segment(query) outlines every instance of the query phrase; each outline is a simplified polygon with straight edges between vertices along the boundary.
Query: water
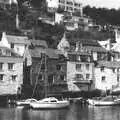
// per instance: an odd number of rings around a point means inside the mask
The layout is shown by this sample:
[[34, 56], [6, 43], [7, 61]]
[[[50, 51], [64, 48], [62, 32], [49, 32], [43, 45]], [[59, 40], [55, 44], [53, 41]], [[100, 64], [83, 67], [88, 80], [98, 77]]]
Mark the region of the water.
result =
[[28, 109], [24, 109], [21, 107], [12, 107], [0, 108], [0, 120], [120, 120], [120, 106], [108, 107], [95, 107], [85, 106], [81, 107], [80, 104], [72, 104], [69, 109], [53, 110], [38, 110]]

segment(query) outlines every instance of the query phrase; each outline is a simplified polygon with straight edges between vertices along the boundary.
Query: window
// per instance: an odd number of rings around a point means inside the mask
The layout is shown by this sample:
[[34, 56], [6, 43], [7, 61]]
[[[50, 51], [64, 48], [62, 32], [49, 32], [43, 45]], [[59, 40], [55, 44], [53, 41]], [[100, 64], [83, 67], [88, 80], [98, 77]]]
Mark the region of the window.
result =
[[59, 0], [60, 3], [65, 3], [65, 0]]
[[81, 58], [78, 54], [77, 59], [79, 61], [81, 61]]
[[3, 74], [0, 74], [0, 79], [2, 82], [3, 78]]
[[76, 64], [76, 70], [81, 71], [82, 69], [82, 65], [80, 64]]
[[58, 70], [62, 70], [62, 66], [61, 65], [57, 65], [56, 68]]
[[101, 76], [103, 77], [101, 79], [103, 83], [105, 80], [105, 76]]
[[42, 64], [41, 66], [41, 70], [45, 70], [45, 64]]
[[101, 67], [101, 72], [104, 72], [104, 67]]
[[0, 63], [0, 70], [3, 70], [3, 63]]
[[89, 68], [89, 64], [86, 64], [86, 69], [89, 70], [90, 66]]
[[76, 79], [80, 79], [83, 80], [83, 75], [81, 74], [76, 74]]
[[48, 83], [50, 84], [54, 83], [54, 76], [55, 75], [51, 74], [49, 75], [48, 76]]
[[7, 50], [6, 49], [6, 54], [7, 56], [11, 56], [11, 52]]
[[13, 70], [13, 63], [8, 63], [8, 70]]
[[65, 75], [60, 75], [60, 80], [65, 80]]
[[12, 77], [12, 81], [16, 81], [16, 75], [15, 75], [10, 76]]
[[112, 69], [113, 73], [115, 73], [115, 68]]
[[40, 74], [39, 73], [38, 79], [39, 81], [43, 80], [43, 76]]
[[90, 74], [86, 74], [86, 79], [90, 79]]
[[11, 48], [14, 48], [14, 44], [12, 42], [11, 44]]

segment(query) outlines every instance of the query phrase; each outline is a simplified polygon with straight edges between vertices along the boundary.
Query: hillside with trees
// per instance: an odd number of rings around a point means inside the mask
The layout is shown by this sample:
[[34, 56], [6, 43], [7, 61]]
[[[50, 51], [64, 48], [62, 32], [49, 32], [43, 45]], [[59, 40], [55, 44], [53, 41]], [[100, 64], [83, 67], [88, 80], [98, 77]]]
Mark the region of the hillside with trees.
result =
[[[15, 24], [16, 6], [13, 6], [12, 9], [4, 10], [5, 9], [0, 9], [0, 31], [6, 31], [17, 34], [23, 34], [19, 31], [22, 29], [28, 29], [32, 30], [32, 33], [28, 36], [31, 38], [41, 39], [46, 40], [49, 46], [50, 47], [55, 48], [62, 37], [63, 33], [64, 33], [65, 29], [63, 24], [53, 26], [45, 23], [39, 22], [37, 21], [38, 17], [46, 16], [51, 17], [52, 15], [52, 13], [47, 12], [46, 3], [45, 5], [45, 0], [31, 0], [30, 3], [31, 8], [25, 4], [27, 3], [25, 2], [29, 3], [29, 0], [18, 0], [18, 5], [19, 9], [18, 14], [19, 12], [20, 26], [20, 30], [16, 29]], [[111, 9], [111, 10], [104, 8], [98, 8], [87, 6], [84, 9], [84, 14], [85, 14], [95, 20], [98, 24], [103, 25], [109, 24], [114, 25], [119, 25], [120, 23], [120, 10]], [[114, 33], [113, 33], [109, 31], [87, 31], [87, 32], [79, 30], [77, 30], [72, 32], [68, 31], [67, 32], [67, 37], [70, 38], [87, 38], [99, 40], [104, 40], [106, 39], [114, 36]]]
[[91, 7], [90, 6], [86, 6], [84, 9], [84, 14], [88, 15], [89, 16], [93, 19], [97, 21], [97, 23], [102, 25], [107, 24], [116, 25], [120, 25], [120, 9], [117, 10], [115, 9], [99, 8]]

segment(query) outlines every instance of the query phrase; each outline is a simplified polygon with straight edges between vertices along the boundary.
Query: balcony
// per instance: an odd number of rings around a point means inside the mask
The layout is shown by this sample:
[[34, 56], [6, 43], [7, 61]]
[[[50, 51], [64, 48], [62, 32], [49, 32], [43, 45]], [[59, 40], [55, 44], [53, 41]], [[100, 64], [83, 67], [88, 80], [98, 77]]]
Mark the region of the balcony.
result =
[[90, 84], [91, 82], [91, 80], [83, 80], [79, 79], [75, 79], [71, 81], [76, 84], [78, 83], [85, 84]]

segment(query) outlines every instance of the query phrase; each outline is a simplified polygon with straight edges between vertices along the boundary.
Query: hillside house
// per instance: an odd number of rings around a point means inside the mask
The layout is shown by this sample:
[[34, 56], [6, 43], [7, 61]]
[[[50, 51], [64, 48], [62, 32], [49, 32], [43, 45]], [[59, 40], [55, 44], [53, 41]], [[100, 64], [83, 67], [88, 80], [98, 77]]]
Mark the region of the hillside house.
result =
[[69, 12], [73, 12], [71, 13], [76, 12], [80, 12], [81, 17], [83, 14], [83, 7], [80, 1], [76, 0], [46, 0], [47, 4], [47, 5], [49, 9], [52, 8], [58, 9], [59, 8], [63, 10]]

